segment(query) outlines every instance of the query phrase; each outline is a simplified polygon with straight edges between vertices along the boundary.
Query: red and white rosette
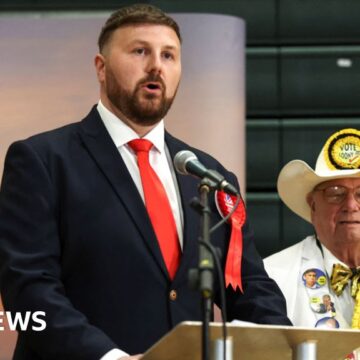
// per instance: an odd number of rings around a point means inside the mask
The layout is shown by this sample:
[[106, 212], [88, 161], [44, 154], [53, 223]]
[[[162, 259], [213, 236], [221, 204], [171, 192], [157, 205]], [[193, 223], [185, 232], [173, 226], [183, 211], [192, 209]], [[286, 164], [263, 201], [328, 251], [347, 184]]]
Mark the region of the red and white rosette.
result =
[[[241, 292], [243, 292], [242, 284], [241, 271], [242, 256], [243, 248], [242, 227], [244, 224], [246, 219], [246, 215], [244, 203], [241, 198], [238, 206], [235, 211], [228, 220], [231, 225], [231, 234], [227, 256], [225, 270], [225, 281], [226, 287], [231, 286], [236, 291], [238, 286]], [[215, 191], [215, 197], [216, 203], [221, 216], [225, 217], [232, 211], [237, 200], [236, 196], [229, 195], [222, 191]]]

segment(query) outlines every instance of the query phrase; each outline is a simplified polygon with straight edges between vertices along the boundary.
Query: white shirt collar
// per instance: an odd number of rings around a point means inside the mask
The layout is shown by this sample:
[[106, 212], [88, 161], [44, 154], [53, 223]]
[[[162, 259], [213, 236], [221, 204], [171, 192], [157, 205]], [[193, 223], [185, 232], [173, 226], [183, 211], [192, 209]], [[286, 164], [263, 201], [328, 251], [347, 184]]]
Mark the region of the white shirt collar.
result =
[[[114, 114], [104, 106], [100, 99], [97, 106], [97, 109], [103, 122], [113, 141], [117, 148], [126, 145], [130, 141], [135, 139], [139, 139], [139, 135]], [[164, 135], [165, 131], [164, 126], [164, 122], [162, 119], [150, 132], [146, 134], [143, 138], [148, 140], [152, 142], [155, 148], [161, 153], [164, 151], [164, 143], [165, 145]]]
[[349, 267], [344, 263], [342, 262], [338, 259], [322, 244], [321, 245], [323, 252], [324, 261], [325, 269], [329, 276], [331, 276], [333, 267], [334, 264], [339, 263], [346, 267]]

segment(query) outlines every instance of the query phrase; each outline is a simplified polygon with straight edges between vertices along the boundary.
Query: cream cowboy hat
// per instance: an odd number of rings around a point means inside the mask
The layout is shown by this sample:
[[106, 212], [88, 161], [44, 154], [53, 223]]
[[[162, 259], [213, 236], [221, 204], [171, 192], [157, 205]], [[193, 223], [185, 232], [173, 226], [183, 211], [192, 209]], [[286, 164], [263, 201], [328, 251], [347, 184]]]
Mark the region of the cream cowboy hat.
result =
[[292, 160], [282, 168], [277, 181], [277, 187], [279, 195], [283, 202], [295, 213], [309, 222], [311, 222], [311, 212], [306, 200], [307, 195], [320, 183], [334, 179], [343, 178], [360, 177], [360, 131], [355, 129], [344, 129], [335, 133], [327, 140], [318, 157], [316, 164], [315, 171], [306, 163], [301, 160]]

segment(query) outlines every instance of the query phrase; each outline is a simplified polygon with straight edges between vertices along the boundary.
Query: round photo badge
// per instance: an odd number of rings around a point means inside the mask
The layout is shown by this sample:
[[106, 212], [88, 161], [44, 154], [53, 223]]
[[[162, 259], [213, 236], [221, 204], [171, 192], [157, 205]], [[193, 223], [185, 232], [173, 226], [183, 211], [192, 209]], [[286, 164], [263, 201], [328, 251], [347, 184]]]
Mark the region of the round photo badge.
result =
[[339, 328], [340, 326], [338, 321], [333, 317], [325, 317], [316, 322], [315, 326], [316, 328], [327, 329], [332, 329]]
[[[243, 292], [241, 276], [241, 267], [243, 243], [242, 232], [242, 227], [244, 224], [246, 219], [246, 215], [244, 203], [242, 199], [240, 199], [239, 204], [230, 218], [229, 221], [231, 225], [231, 233], [226, 262], [225, 271], [225, 283], [227, 288], [230, 284], [236, 292], [237, 286]], [[226, 217], [233, 209], [238, 197], [227, 194], [222, 191], [215, 191], [215, 202], [219, 212], [222, 217]]]
[[348, 129], [344, 129], [333, 134], [327, 141], [324, 147], [324, 157], [327, 164], [329, 168], [333, 170], [338, 169], [360, 169], [360, 131], [355, 129], [350, 128]]
[[309, 289], [317, 289], [323, 286], [327, 283], [327, 281], [325, 273], [321, 270], [317, 268], [310, 268], [306, 270], [305, 270], [302, 276], [302, 280], [305, 287]]
[[313, 311], [319, 314], [327, 314], [327, 316], [334, 317], [336, 316], [336, 312], [334, 304], [330, 295], [326, 293], [321, 293], [310, 297], [310, 306]]

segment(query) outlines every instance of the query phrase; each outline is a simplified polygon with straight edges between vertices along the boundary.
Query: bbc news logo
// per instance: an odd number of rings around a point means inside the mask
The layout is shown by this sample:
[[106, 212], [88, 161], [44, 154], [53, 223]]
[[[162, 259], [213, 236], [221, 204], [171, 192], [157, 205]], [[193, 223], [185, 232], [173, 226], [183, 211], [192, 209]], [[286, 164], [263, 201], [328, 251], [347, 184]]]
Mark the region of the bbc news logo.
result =
[[[25, 331], [29, 329], [36, 331], [43, 331], [46, 327], [46, 323], [45, 319], [44, 319], [46, 315], [44, 311], [39, 311], [33, 312], [27, 311], [23, 313], [20, 312], [0, 311], [0, 331], [4, 331], [9, 329], [11, 331]], [[8, 329], [4, 321], [5, 318], [7, 321]]]

